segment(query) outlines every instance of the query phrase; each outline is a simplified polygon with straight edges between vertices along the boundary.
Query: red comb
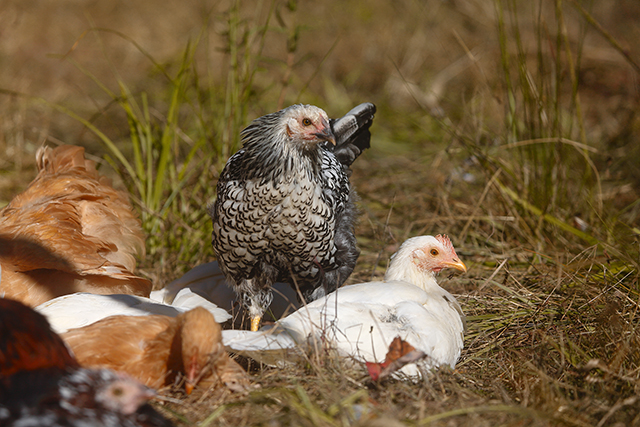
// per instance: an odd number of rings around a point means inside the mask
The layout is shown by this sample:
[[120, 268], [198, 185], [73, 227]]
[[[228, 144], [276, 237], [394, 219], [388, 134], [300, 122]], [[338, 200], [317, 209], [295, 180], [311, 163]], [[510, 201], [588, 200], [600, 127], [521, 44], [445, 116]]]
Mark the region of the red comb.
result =
[[450, 250], [453, 254], [457, 256], [455, 249], [452, 244], [451, 241], [447, 235], [444, 235], [440, 234], [434, 237], [447, 249]]

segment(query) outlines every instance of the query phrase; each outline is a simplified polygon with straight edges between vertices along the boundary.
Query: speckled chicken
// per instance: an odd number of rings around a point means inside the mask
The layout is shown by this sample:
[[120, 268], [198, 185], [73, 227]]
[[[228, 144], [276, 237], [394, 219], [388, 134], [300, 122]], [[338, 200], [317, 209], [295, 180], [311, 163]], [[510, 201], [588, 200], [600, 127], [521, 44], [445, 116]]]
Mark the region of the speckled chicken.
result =
[[97, 370], [81, 368], [60, 337], [52, 331], [44, 317], [20, 302], [0, 297], [0, 426], [97, 426], [127, 426], [131, 427], [172, 426], [172, 424], [153, 409], [147, 402], [156, 393], [127, 375], [104, 369]]
[[55, 297], [79, 291], [103, 294], [119, 293], [148, 296], [151, 289], [151, 282], [135, 275], [136, 255], [144, 253], [144, 243], [141, 226], [124, 194], [114, 190], [108, 179], [98, 174], [94, 162], [85, 159], [83, 147], [61, 146], [54, 149], [47, 147], [40, 148], [36, 155], [39, 173], [24, 192], [15, 197], [6, 207], [0, 210], [0, 267], [2, 271], [0, 282], [0, 295], [18, 300], [30, 306], [35, 306]]
[[249, 311], [252, 330], [257, 330], [261, 318], [272, 301], [271, 285], [279, 281], [289, 283], [298, 288], [306, 301], [315, 300], [342, 285], [352, 272], [359, 254], [354, 233], [355, 207], [355, 194], [349, 183], [349, 166], [362, 151], [369, 146], [370, 135], [369, 130], [375, 111], [375, 105], [366, 103], [355, 108], [341, 119], [331, 121], [322, 109], [309, 105], [295, 105], [254, 120], [242, 133], [243, 148], [229, 159], [218, 181], [216, 202], [209, 208], [213, 223], [212, 242], [221, 268]]

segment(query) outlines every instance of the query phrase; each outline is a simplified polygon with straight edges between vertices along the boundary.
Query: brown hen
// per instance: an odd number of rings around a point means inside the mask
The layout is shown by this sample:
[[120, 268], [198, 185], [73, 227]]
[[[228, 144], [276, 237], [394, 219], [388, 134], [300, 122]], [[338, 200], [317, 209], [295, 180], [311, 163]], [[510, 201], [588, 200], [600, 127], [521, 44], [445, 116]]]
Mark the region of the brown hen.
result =
[[241, 391], [247, 388], [249, 383], [247, 374], [224, 351], [220, 326], [209, 311], [201, 307], [197, 307], [174, 318], [160, 315], [138, 316], [113, 316], [84, 327], [68, 331], [61, 336], [71, 348], [80, 364], [86, 367], [104, 367], [125, 372], [147, 385], [154, 388], [175, 383], [179, 372], [185, 376], [185, 390], [190, 393], [196, 384], [207, 386], [217, 383], [223, 383], [233, 391]]
[[0, 295], [18, 300], [28, 305], [35, 306], [55, 297], [75, 292], [110, 294], [118, 293], [148, 296], [151, 289], [151, 282], [133, 274], [136, 264], [135, 255], [144, 253], [144, 242], [141, 226], [124, 194], [114, 190], [107, 178], [99, 175], [94, 162], [84, 158], [84, 148], [75, 146], [62, 146], [55, 148], [41, 147], [36, 154], [39, 173], [25, 191], [14, 198], [0, 213]]

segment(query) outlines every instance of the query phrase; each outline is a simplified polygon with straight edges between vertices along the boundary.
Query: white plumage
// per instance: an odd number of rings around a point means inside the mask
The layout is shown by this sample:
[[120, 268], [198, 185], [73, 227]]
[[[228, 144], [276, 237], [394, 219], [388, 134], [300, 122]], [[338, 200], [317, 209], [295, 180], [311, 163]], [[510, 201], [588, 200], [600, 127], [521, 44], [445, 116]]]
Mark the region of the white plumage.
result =
[[48, 301], [34, 308], [46, 317], [54, 331], [59, 334], [65, 333], [69, 330], [89, 325], [110, 316], [119, 315], [141, 316], [157, 314], [175, 317], [180, 314], [198, 306], [202, 306], [213, 314], [218, 323], [222, 323], [232, 318], [229, 313], [196, 294], [189, 289], [183, 289], [178, 292], [172, 306], [149, 298], [123, 294], [102, 295], [87, 293], [77, 293], [61, 296]]
[[[181, 277], [171, 282], [164, 288], [151, 292], [150, 298], [122, 294], [102, 295], [87, 293], [77, 293], [61, 296], [48, 301], [34, 308], [39, 312], [46, 316], [55, 332], [61, 334], [71, 329], [87, 326], [104, 318], [116, 315], [132, 315], [136, 316], [158, 314], [174, 317], [201, 305], [212, 313], [218, 323], [223, 323], [233, 318], [236, 326], [240, 325], [243, 319], [243, 309], [238, 302], [236, 293], [228, 283], [217, 262], [214, 261], [194, 268]], [[267, 316], [275, 320], [298, 309], [300, 305], [292, 288], [285, 283], [276, 283], [273, 288], [274, 299]]]
[[[276, 364], [280, 361], [295, 359], [296, 353], [316, 348], [333, 348], [341, 355], [351, 357], [359, 361], [382, 362], [394, 337], [399, 336], [417, 349], [426, 353], [428, 357], [422, 363], [426, 369], [442, 365], [455, 366], [463, 346], [464, 323], [462, 311], [455, 298], [436, 283], [436, 274], [444, 268], [455, 268], [466, 272], [466, 267], [459, 259], [447, 236], [417, 236], [407, 240], [393, 257], [383, 282], [372, 282], [342, 287], [325, 297], [307, 304], [291, 315], [278, 321], [275, 326], [256, 332], [231, 330], [223, 332], [223, 340], [228, 349], [256, 359], [268, 364]], [[404, 367], [401, 371], [408, 375], [417, 375], [419, 371], [413, 363]]]

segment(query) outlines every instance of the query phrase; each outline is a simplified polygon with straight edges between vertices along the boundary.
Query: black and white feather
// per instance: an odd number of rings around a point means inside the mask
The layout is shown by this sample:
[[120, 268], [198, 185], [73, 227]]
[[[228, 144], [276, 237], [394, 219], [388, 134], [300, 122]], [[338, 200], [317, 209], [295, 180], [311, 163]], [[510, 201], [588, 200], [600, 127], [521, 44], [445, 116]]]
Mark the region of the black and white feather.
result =
[[369, 144], [369, 129], [376, 108], [372, 104], [361, 104], [344, 117], [331, 123], [323, 109], [309, 105], [294, 105], [280, 111], [255, 119], [242, 133], [243, 148], [229, 159], [218, 181], [216, 202], [209, 208], [213, 223], [212, 242], [221, 268], [249, 311], [253, 330], [272, 301], [271, 285], [279, 281], [289, 283], [298, 288], [305, 300], [313, 300], [339, 287], [352, 272], [359, 254], [354, 233], [355, 195], [348, 180], [348, 167]]
[[340, 163], [348, 168], [364, 150], [370, 147], [370, 130], [376, 110], [375, 104], [369, 103], [363, 103], [350, 110], [344, 117], [337, 119], [331, 119], [330, 124], [333, 132], [336, 138], [336, 146], [325, 143], [325, 147], [333, 152]]

